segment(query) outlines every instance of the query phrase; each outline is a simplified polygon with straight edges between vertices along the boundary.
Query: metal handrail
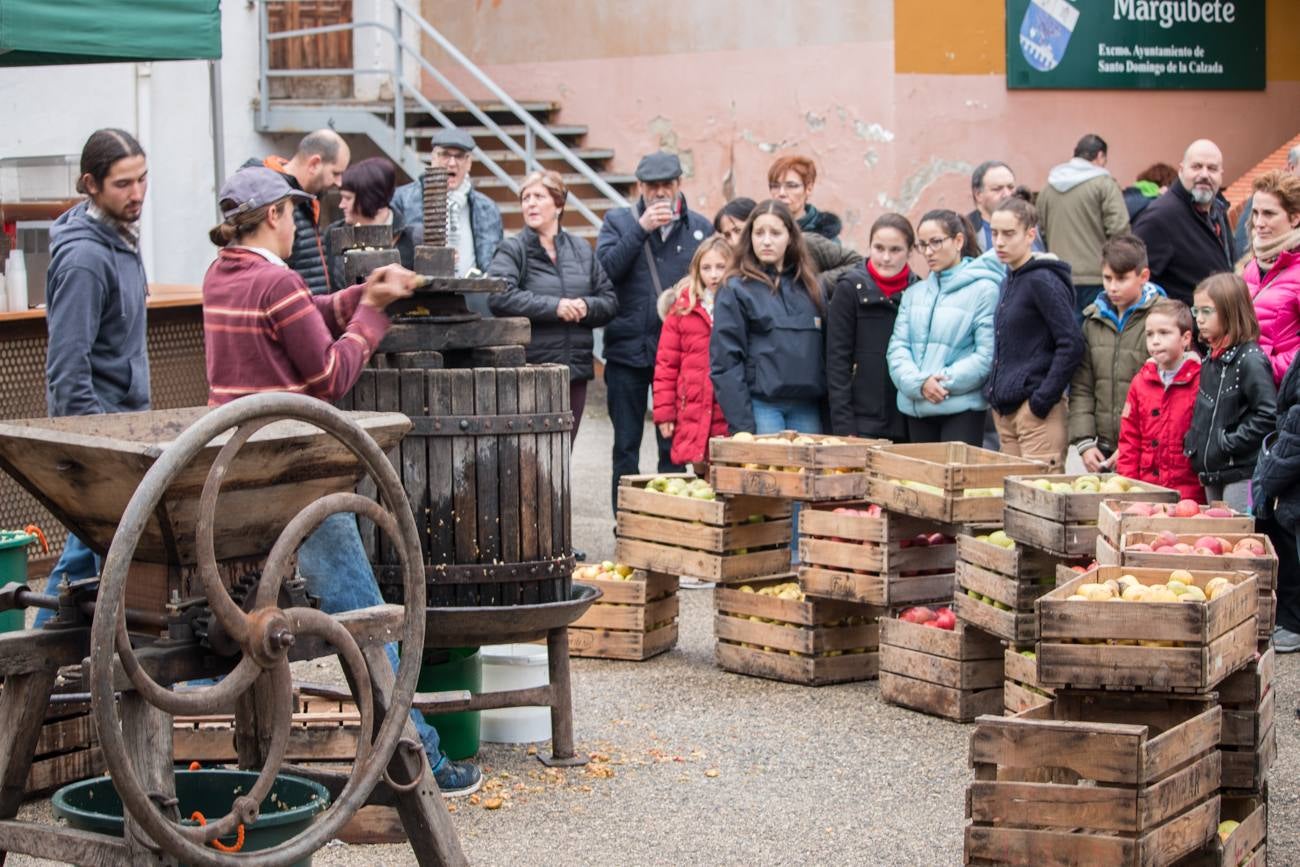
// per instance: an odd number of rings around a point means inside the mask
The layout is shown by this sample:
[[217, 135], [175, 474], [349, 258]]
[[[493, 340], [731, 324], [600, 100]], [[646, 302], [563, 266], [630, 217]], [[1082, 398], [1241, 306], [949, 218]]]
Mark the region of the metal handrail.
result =
[[[539, 138], [594, 188], [617, 205], [627, 207], [629, 202], [529, 112], [521, 106], [403, 0], [390, 0], [396, 24], [390, 25], [380, 21], [358, 21], [270, 33], [267, 6], [271, 3], [295, 3], [304, 0], [263, 0], [259, 5], [262, 39], [259, 48], [259, 118], [266, 127], [269, 107], [269, 82], [271, 78], [312, 76], [370, 74], [390, 74], [393, 82], [394, 157], [405, 164], [408, 151], [417, 165], [423, 161], [420, 155], [406, 143], [405, 102], [408, 93], [421, 108], [446, 129], [456, 125], [415, 86], [405, 80], [405, 59], [409, 56], [512, 153], [523, 161], [527, 172], [537, 167], [536, 142]], [[289, 70], [270, 70], [269, 65], [270, 42], [345, 31], [353, 31], [361, 28], [373, 28], [388, 34], [394, 43], [394, 68]], [[408, 16], [454, 60], [484, 86], [524, 127], [524, 142], [522, 146], [486, 114], [423, 55], [420, 50], [403, 40], [402, 27], [403, 15]], [[519, 184], [500, 165], [476, 145], [473, 155], [514, 192], [519, 193]], [[593, 226], [599, 227], [602, 221], [582, 200], [570, 192], [569, 203]]]

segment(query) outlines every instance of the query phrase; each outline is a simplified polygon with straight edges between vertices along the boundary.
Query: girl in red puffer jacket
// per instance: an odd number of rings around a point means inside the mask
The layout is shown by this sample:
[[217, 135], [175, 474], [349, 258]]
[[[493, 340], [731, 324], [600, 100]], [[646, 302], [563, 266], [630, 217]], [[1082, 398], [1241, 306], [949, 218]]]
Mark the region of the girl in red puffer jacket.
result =
[[663, 437], [672, 439], [671, 460], [676, 464], [706, 463], [709, 437], [728, 435], [728, 426], [721, 408], [715, 399], [710, 374], [709, 348], [713, 325], [712, 312], [715, 293], [721, 283], [731, 257], [731, 248], [723, 236], [715, 235], [701, 243], [694, 255], [687, 276], [674, 287], [664, 292], [659, 301], [659, 311], [664, 323], [659, 340], [653, 387], [654, 404], [653, 419]]
[[1205, 492], [1183, 449], [1184, 437], [1191, 425], [1199, 385], [1201, 366], [1199, 356], [1189, 351], [1193, 322], [1189, 308], [1179, 300], [1160, 300], [1149, 309], [1145, 325], [1147, 348], [1151, 356], [1131, 382], [1121, 419], [1115, 471], [1126, 477], [1178, 490], [1183, 497], [1202, 503], [1206, 502]]

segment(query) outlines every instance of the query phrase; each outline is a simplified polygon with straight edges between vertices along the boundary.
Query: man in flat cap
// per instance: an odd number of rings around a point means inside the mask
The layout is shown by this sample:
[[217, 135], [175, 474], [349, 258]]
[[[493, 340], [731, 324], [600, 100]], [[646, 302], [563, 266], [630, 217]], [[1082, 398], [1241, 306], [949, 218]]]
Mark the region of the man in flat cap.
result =
[[[596, 256], [613, 283], [619, 299], [618, 315], [604, 329], [605, 380], [609, 415], [614, 429], [612, 497], [616, 509], [618, 478], [639, 472], [639, 457], [661, 326], [657, 305], [658, 297], [685, 276], [698, 245], [714, 231], [708, 218], [689, 210], [680, 189], [681, 165], [675, 154], [656, 152], [642, 158], [636, 169], [639, 198], [634, 207], [609, 210], [597, 237]], [[659, 473], [681, 471], [669, 458], [671, 442], [656, 431]]]
[[[473, 189], [469, 177], [475, 143], [469, 134], [459, 128], [443, 128], [434, 133], [432, 140], [431, 165], [446, 169], [448, 176], [448, 245], [456, 249], [456, 276], [463, 277], [475, 270], [485, 273], [503, 237], [502, 217], [494, 201], [486, 195]], [[415, 245], [424, 243], [423, 207], [424, 179], [422, 175], [415, 180], [398, 188], [394, 193], [390, 206], [412, 230]], [[488, 317], [487, 295], [480, 293], [469, 293], [466, 297], [468, 307]]]

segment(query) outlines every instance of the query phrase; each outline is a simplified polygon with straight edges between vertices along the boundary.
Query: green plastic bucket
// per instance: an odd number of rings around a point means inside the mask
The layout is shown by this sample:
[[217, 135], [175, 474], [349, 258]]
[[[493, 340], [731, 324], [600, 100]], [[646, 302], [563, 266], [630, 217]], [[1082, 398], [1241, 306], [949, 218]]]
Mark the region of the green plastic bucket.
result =
[[[267, 797], [262, 803], [258, 820], [246, 829], [243, 853], [271, 848], [303, 832], [329, 804], [329, 794], [323, 785], [300, 777], [282, 774], [276, 778]], [[109, 778], [101, 776], [68, 785], [55, 792], [52, 802], [54, 813], [75, 829], [119, 837], [123, 835], [123, 805]], [[212, 821], [225, 815], [238, 795], [251, 789], [257, 778], [257, 772], [225, 769], [202, 769], [175, 772], [176, 790], [180, 813], [186, 824], [195, 825], [189, 818], [196, 810]], [[237, 837], [233, 834], [219, 839], [225, 845], [234, 845]], [[312, 860], [308, 858], [294, 863], [293, 867], [309, 867]]]
[[[0, 531], [0, 587], [10, 583], [20, 583], [25, 585], [27, 580], [27, 547], [37, 541], [37, 537], [24, 531]], [[25, 623], [25, 611], [18, 609], [0, 613], [0, 632], [23, 630]]]
[[[474, 694], [482, 693], [482, 667], [478, 648], [445, 649], [425, 650], [417, 690], [421, 692], [456, 690], [467, 690]], [[433, 714], [425, 713], [425, 719], [438, 731], [442, 750], [450, 760], [460, 761], [477, 755], [480, 743], [480, 711], [463, 711], [453, 713]]]

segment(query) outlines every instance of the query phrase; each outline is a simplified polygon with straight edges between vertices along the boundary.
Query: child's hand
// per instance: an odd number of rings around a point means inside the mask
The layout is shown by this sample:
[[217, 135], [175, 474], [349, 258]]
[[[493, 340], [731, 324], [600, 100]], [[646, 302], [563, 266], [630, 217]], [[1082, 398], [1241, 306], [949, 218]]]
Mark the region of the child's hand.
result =
[[934, 374], [924, 381], [921, 391], [923, 396], [930, 402], [936, 404], [940, 403], [948, 397], [949, 392], [942, 384], [947, 378], [938, 374]]
[[661, 435], [665, 438], [672, 438], [675, 428], [675, 422], [665, 422], [658, 425], [658, 429]]
[[1098, 448], [1094, 447], [1086, 451], [1080, 456], [1087, 471], [1093, 473], [1099, 472], [1105, 466], [1106, 460], [1104, 455]]

